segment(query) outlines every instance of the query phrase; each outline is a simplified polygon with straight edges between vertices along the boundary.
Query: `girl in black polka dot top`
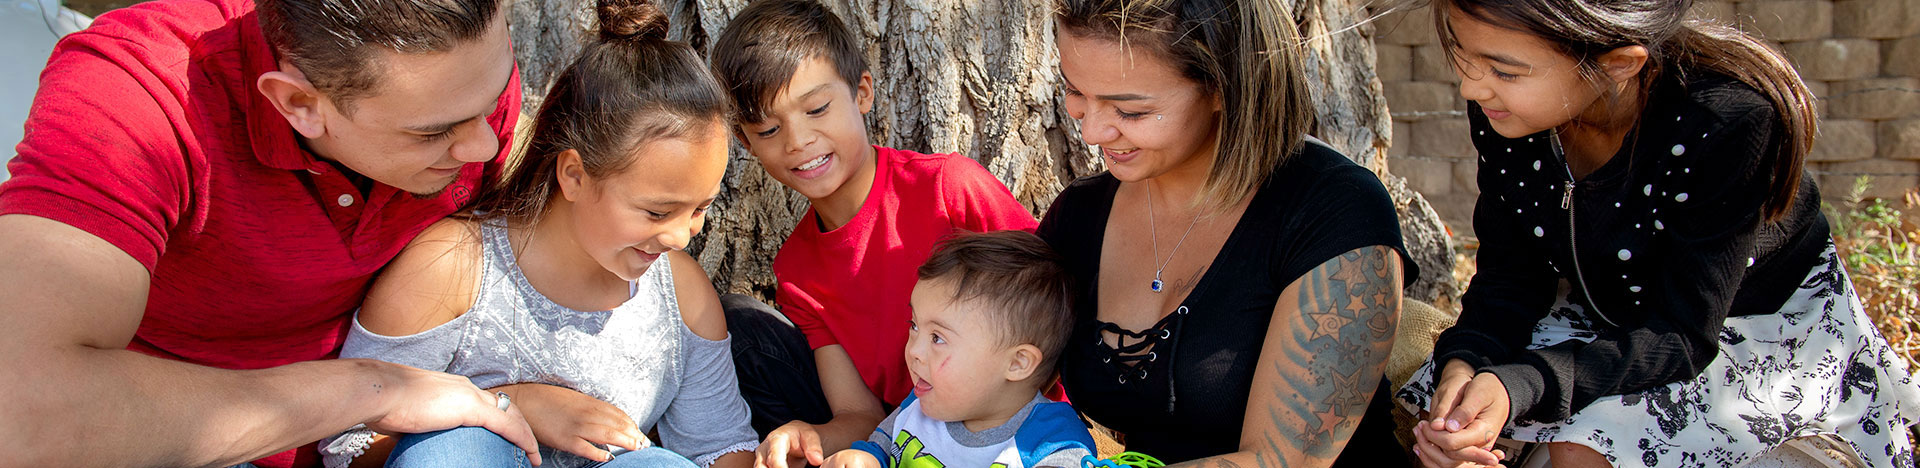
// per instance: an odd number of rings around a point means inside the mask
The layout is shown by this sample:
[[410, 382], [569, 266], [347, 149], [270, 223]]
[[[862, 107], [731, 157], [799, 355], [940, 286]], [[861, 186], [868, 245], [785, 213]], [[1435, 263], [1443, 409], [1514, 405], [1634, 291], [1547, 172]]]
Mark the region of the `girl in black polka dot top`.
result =
[[1493, 449], [1496, 436], [1543, 444], [1556, 466], [1731, 466], [1741, 464], [1793, 437], [1838, 434], [1871, 466], [1913, 466], [1913, 451], [1904, 434], [1920, 415], [1920, 394], [1906, 368], [1866, 318], [1834, 253], [1814, 182], [1801, 171], [1815, 132], [1811, 95], [1783, 56], [1737, 30], [1685, 20], [1690, 0], [1439, 0], [1434, 2], [1442, 42], [1453, 56], [1478, 153], [1480, 194], [1473, 219], [1482, 247], [1459, 322], [1440, 336], [1432, 359], [1396, 396], [1423, 420], [1415, 429], [1417, 456], [1428, 466], [1492, 465], [1508, 454]]

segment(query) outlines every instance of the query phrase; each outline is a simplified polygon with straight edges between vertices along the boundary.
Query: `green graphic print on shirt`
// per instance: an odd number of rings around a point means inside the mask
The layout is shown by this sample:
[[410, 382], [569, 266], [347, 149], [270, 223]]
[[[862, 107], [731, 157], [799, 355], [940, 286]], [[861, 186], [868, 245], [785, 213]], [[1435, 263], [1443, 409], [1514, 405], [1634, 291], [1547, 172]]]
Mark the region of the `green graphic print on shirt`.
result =
[[[924, 445], [918, 438], [906, 430], [902, 430], [895, 438], [894, 444], [900, 450], [901, 456], [895, 459], [893, 464], [888, 468], [943, 468], [947, 467], [935, 455], [923, 453]], [[989, 468], [1007, 468], [1005, 463], [992, 463]]]

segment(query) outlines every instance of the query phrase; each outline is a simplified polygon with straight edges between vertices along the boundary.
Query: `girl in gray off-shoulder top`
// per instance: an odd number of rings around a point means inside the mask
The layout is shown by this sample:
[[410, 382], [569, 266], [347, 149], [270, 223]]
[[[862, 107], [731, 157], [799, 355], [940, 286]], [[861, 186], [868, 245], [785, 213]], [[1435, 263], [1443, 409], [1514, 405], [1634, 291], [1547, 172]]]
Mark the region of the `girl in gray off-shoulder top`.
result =
[[[355, 321], [342, 352], [341, 358], [369, 358], [468, 376], [477, 387], [488, 388], [517, 383], [542, 383], [566, 387], [613, 404], [631, 416], [640, 428], [655, 427], [664, 446], [704, 467], [725, 453], [754, 450], [758, 439], [748, 424], [748, 409], [738, 391], [727, 340], [711, 341], [694, 334], [683, 322], [675, 293], [670, 256], [661, 256], [633, 285], [633, 297], [612, 311], [577, 311], [558, 305], [533, 288], [518, 266], [505, 229], [497, 220], [482, 224], [483, 266], [476, 300], [469, 312], [424, 332], [398, 338], [373, 334]], [[595, 465], [591, 460], [542, 445], [543, 467], [569, 468]], [[323, 454], [338, 459], [343, 449], [323, 450]]]
[[[374, 359], [466, 376], [478, 387], [516, 393], [500, 400], [502, 410], [521, 409], [541, 445], [538, 455], [546, 467], [748, 467], [758, 440], [736, 380], [719, 299], [698, 264], [680, 251], [700, 231], [726, 172], [731, 119], [727, 96], [689, 45], [665, 40], [666, 17], [647, 0], [601, 0], [601, 32], [553, 82], [519, 162], [504, 180], [470, 205], [475, 211], [431, 225], [393, 259], [371, 288], [348, 333], [341, 357]], [[528, 466], [528, 454], [487, 429], [470, 427], [400, 436], [386, 465], [395, 468]], [[372, 433], [355, 430], [320, 443], [327, 466], [343, 466], [367, 450]], [[454, 129], [448, 157], [479, 155], [486, 146], [461, 137]], [[662, 448], [649, 446], [646, 430], [657, 433]], [[630, 449], [601, 463], [613, 446]], [[449, 193], [450, 199], [464, 201], [466, 193]], [[566, 410], [542, 410], [541, 403]]]

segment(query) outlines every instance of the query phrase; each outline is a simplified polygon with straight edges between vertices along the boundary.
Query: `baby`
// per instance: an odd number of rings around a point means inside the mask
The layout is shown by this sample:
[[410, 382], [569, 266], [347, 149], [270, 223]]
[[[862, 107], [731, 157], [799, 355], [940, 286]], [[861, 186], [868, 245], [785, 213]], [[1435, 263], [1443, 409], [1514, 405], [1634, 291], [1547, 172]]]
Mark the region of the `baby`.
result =
[[918, 271], [919, 278], [910, 295], [912, 317], [905, 355], [914, 390], [875, 430], [871, 437], [827, 458], [822, 467], [1077, 467], [1095, 452], [1090, 434], [1069, 404], [1050, 401], [1040, 393], [1054, 382], [1056, 362], [1071, 329], [1072, 285], [1057, 256], [1043, 240], [1025, 231], [1007, 231], [962, 235], [943, 243]]

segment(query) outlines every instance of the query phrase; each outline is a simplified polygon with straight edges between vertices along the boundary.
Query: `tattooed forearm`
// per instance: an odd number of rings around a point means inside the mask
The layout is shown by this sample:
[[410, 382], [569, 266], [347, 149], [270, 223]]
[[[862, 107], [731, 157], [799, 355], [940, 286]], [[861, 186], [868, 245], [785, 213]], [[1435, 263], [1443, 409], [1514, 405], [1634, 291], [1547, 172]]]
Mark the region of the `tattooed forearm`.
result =
[[1332, 459], [1359, 422], [1376, 387], [1392, 343], [1401, 298], [1399, 265], [1393, 251], [1385, 247], [1374, 247], [1348, 252], [1319, 266], [1300, 280], [1297, 298], [1299, 317], [1288, 341], [1280, 343], [1284, 352], [1270, 364], [1279, 377], [1272, 389], [1278, 396], [1267, 410], [1276, 447], [1290, 447], [1312, 458]]
[[1328, 261], [1294, 282], [1281, 297], [1261, 353], [1261, 367], [1255, 375], [1239, 452], [1180, 463], [1175, 468], [1239, 467], [1282, 468], [1297, 466], [1324, 466], [1336, 458], [1364, 414], [1382, 374], [1395, 331], [1400, 303], [1401, 271], [1397, 254], [1390, 248], [1378, 246], [1354, 250]]

